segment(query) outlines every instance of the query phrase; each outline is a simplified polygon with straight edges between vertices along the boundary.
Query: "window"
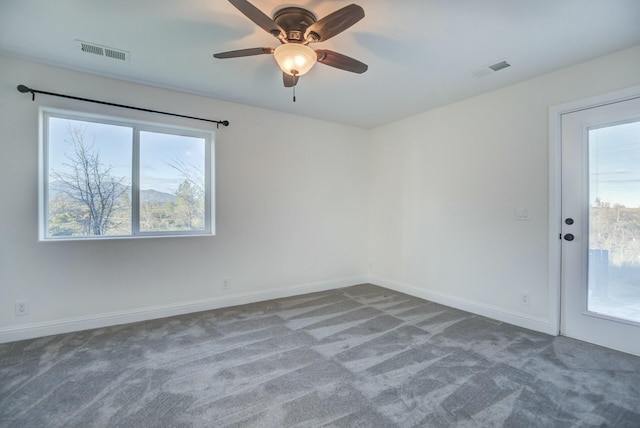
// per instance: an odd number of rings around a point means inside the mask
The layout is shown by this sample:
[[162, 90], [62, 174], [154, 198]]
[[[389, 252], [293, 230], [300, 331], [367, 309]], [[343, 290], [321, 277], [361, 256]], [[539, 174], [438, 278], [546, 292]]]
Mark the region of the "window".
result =
[[213, 134], [208, 131], [143, 123], [57, 111], [43, 110], [43, 119], [40, 239], [45, 240], [103, 239], [213, 234]]

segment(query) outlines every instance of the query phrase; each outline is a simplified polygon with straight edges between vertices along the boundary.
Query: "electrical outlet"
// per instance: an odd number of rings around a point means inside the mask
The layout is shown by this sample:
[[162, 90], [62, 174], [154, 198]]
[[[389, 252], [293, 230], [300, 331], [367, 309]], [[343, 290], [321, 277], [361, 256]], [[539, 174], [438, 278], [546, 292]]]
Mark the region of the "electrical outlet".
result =
[[227, 278], [223, 279], [222, 286], [223, 289], [228, 289], [229, 287], [229, 280], [230, 279]]
[[23, 316], [28, 315], [29, 311], [28, 305], [28, 301], [24, 300], [20, 301], [16, 301], [15, 304], [15, 316]]
[[530, 304], [530, 297], [529, 293], [523, 292], [521, 292], [521, 305], [525, 306], [529, 306]]

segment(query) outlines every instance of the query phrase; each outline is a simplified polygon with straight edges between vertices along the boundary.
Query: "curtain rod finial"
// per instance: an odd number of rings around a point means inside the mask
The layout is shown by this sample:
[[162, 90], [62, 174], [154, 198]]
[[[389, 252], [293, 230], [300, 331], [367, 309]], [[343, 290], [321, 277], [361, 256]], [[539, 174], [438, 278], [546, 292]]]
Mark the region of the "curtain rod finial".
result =
[[28, 87], [24, 85], [21, 84], [17, 86], [17, 90], [21, 93], [26, 93], [30, 92], [32, 95], [32, 101], [36, 100], [35, 99], [35, 91]]

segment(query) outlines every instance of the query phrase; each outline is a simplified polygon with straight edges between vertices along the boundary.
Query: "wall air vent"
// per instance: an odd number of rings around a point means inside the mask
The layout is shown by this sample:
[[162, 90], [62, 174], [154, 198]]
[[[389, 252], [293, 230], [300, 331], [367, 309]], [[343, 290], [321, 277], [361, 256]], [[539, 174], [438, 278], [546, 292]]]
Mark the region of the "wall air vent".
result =
[[117, 49], [93, 43], [91, 43], [79, 40], [76, 40], [76, 44], [83, 53], [87, 53], [96, 55], [125, 62], [129, 62], [130, 53], [127, 51]]
[[472, 72], [473, 75], [477, 78], [481, 78], [494, 73], [498, 71], [502, 70], [511, 66], [510, 62], [503, 60], [490, 65], [486, 65]]

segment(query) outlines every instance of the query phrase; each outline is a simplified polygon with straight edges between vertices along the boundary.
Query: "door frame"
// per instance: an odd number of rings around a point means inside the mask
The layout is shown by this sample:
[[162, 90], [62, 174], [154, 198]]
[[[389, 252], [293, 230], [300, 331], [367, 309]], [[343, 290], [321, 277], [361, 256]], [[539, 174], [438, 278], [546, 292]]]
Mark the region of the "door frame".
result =
[[561, 145], [562, 141], [561, 134], [562, 115], [640, 97], [640, 86], [634, 86], [620, 90], [578, 100], [555, 106], [549, 107], [549, 189], [548, 212], [548, 234], [549, 246], [548, 251], [549, 287], [549, 317], [551, 334], [559, 335], [561, 330], [561, 305], [562, 289], [561, 246], [562, 242], [560, 238], [562, 229], [561, 192], [561, 176], [562, 168]]

